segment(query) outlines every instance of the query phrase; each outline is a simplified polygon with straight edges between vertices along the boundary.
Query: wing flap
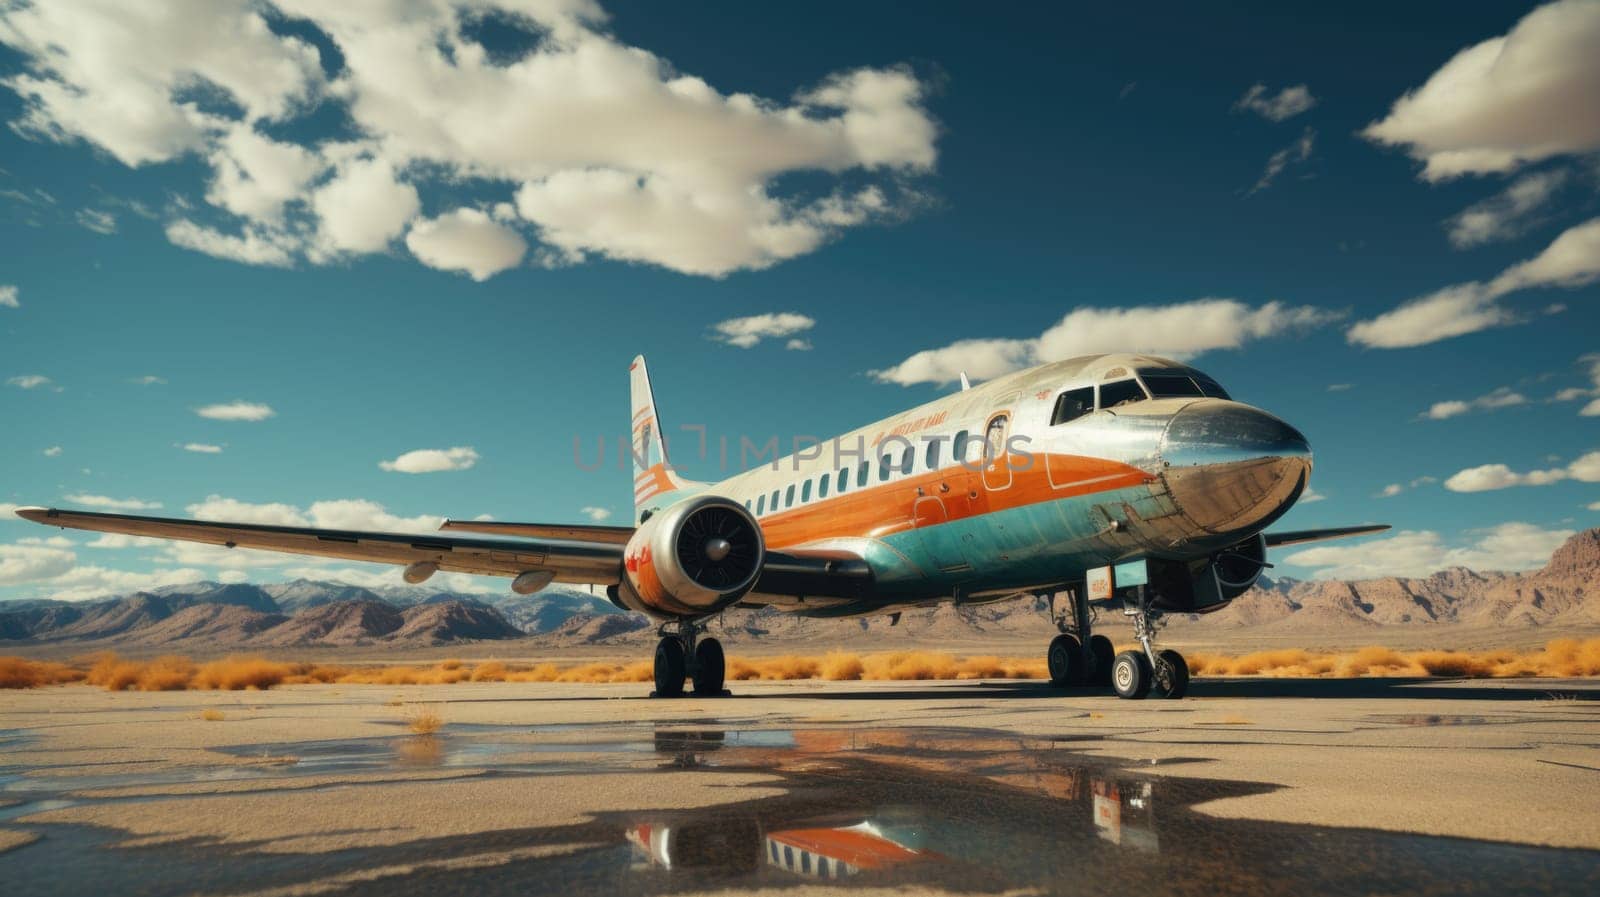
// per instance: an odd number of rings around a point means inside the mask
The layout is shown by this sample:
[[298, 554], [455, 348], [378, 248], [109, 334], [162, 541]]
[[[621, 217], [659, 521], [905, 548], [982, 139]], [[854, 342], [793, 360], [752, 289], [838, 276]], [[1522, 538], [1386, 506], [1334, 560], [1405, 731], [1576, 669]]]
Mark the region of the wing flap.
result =
[[1264, 534], [1265, 544], [1269, 548], [1366, 535], [1389, 530], [1391, 525], [1365, 525], [1357, 526], [1286, 532]]
[[407, 565], [422, 561], [437, 563], [442, 570], [483, 575], [514, 576], [529, 570], [554, 570], [556, 581], [610, 584], [618, 580], [622, 546], [601, 542], [507, 540], [339, 530], [136, 516], [42, 508], [18, 508], [18, 516], [43, 525], [86, 530], [368, 562]]

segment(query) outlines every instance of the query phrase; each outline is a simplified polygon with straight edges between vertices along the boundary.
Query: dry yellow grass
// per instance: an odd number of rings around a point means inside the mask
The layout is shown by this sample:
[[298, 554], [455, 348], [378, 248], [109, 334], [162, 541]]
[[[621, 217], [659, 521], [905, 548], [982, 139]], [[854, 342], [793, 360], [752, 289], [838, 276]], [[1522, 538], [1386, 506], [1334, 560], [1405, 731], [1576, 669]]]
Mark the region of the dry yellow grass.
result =
[[[0, 657], [0, 688], [27, 688], [81, 681], [114, 691], [211, 690], [267, 689], [280, 684], [431, 685], [489, 682], [640, 683], [653, 679], [652, 662], [645, 660], [630, 663], [520, 664], [491, 660], [475, 664], [453, 659], [430, 665], [353, 666], [269, 661], [258, 657], [231, 657], [199, 665], [175, 655], [135, 661], [107, 652], [66, 664]], [[1238, 676], [1325, 678], [1438, 676], [1483, 678], [1600, 676], [1600, 640], [1556, 639], [1533, 651], [1399, 651], [1379, 646], [1343, 652], [1314, 652], [1298, 649], [1279, 649], [1236, 656], [1198, 653], [1187, 656], [1192, 675], [1205, 677]], [[836, 651], [825, 654], [728, 659], [727, 676], [729, 680], [895, 680], [1046, 679], [1046, 662], [1041, 658], [962, 656], [930, 651], [904, 651], [864, 654]]]
[[225, 718], [225, 713], [219, 709], [209, 708], [201, 711], [200, 718], [203, 720], [212, 722], [223, 721]]
[[436, 705], [417, 705], [409, 708], [405, 714], [405, 718], [408, 728], [415, 734], [425, 736], [431, 736], [442, 728], [444, 724], [444, 718]]

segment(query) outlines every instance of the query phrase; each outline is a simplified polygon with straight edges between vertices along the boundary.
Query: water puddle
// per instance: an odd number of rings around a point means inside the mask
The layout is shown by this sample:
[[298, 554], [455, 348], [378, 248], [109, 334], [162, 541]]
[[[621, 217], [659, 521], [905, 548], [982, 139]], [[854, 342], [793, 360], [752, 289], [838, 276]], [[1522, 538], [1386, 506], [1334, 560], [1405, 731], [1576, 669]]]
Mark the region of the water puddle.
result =
[[[318, 853], [274, 853], [251, 843], [221, 844], [198, 821], [191, 836], [160, 846], [118, 847], [119, 833], [87, 826], [24, 824], [44, 839], [0, 857], [0, 879], [41, 897], [102, 891], [170, 894], [312, 889], [324, 894], [655, 894], [788, 888], [806, 884], [980, 893], [1030, 889], [1052, 894], [1359, 893], [1594, 893], [1600, 866], [1597, 852], [1546, 849], [1402, 834], [1212, 818], [1194, 811], [1196, 804], [1270, 791], [1272, 785], [1161, 776], [1167, 765], [1202, 763], [1199, 757], [1123, 763], [1075, 751], [1073, 741], [970, 729], [731, 728], [702, 721], [669, 726], [572, 726], [555, 729], [450, 726], [436, 735], [245, 746], [227, 751], [238, 758], [295, 756], [294, 764], [254, 769], [252, 774], [282, 777], [386, 769], [473, 767], [488, 769], [512, 805], [529, 808], [514, 819], [481, 818], [481, 831]], [[753, 798], [697, 809], [586, 812], [578, 822], [540, 825], [538, 807], [551, 775], [600, 770], [619, 776], [628, 793], [703, 775], [714, 785], [731, 772], [758, 771], [776, 783]], [[0, 818], [11, 822], [63, 798], [33, 793]], [[380, 831], [391, 812], [382, 784], [371, 788], [371, 826]], [[248, 799], [216, 794], [205, 805], [249, 811]], [[661, 792], [650, 805], [671, 806], [672, 794]], [[4, 784], [0, 797], [16, 790], [21, 777]]]
[[1370, 721], [1400, 726], [1422, 727], [1500, 725], [1527, 722], [1527, 717], [1507, 716], [1457, 715], [1423, 714], [1374, 714], [1364, 718]]

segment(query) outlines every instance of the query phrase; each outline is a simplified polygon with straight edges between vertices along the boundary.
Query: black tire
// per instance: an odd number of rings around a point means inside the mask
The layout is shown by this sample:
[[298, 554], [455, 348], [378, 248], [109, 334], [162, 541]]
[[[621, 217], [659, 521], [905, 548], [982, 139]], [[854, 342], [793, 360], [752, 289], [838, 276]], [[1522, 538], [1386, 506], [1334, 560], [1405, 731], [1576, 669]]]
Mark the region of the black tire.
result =
[[1060, 634], [1051, 641], [1047, 654], [1047, 661], [1051, 686], [1061, 688], [1081, 686], [1084, 682], [1084, 660], [1080, 643], [1074, 636], [1067, 634]]
[[694, 693], [699, 696], [719, 696], [723, 695], [726, 664], [724, 651], [719, 641], [714, 638], [703, 638], [698, 641], [695, 652], [696, 658], [696, 670], [693, 677]]
[[1108, 637], [1101, 635], [1092, 635], [1089, 641], [1090, 654], [1092, 659], [1092, 665], [1087, 678], [1090, 685], [1098, 687], [1110, 687], [1112, 683], [1112, 667], [1116, 653], [1112, 642]]
[[655, 696], [660, 697], [678, 697], [683, 694], [686, 675], [686, 661], [685, 652], [681, 641], [671, 636], [659, 640], [655, 653], [654, 664]]
[[1186, 693], [1190, 678], [1186, 661], [1181, 654], [1174, 650], [1166, 649], [1157, 653], [1164, 669], [1156, 671], [1154, 678], [1154, 689], [1161, 696], [1172, 699], [1181, 699]]
[[1113, 663], [1113, 687], [1118, 696], [1125, 699], [1144, 699], [1150, 690], [1153, 677], [1150, 663], [1143, 653], [1138, 651], [1126, 651], [1117, 655]]

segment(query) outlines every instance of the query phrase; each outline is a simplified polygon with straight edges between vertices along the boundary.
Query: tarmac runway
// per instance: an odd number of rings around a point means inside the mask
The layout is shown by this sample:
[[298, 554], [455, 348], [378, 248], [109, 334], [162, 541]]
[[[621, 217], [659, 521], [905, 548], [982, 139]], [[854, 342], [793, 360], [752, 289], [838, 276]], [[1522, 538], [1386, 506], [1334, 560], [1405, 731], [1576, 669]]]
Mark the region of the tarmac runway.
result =
[[[1362, 680], [1198, 680], [1185, 701], [1123, 701], [1108, 696], [1054, 692], [1040, 682], [739, 682], [728, 699], [647, 700], [642, 685], [468, 684], [423, 687], [295, 686], [264, 692], [111, 693], [80, 686], [0, 693], [0, 880], [11, 894], [639, 894], [672, 893], [1422, 894], [1600, 894], [1600, 684], [1563, 680]], [[444, 723], [434, 734], [417, 734], [432, 715]]]

